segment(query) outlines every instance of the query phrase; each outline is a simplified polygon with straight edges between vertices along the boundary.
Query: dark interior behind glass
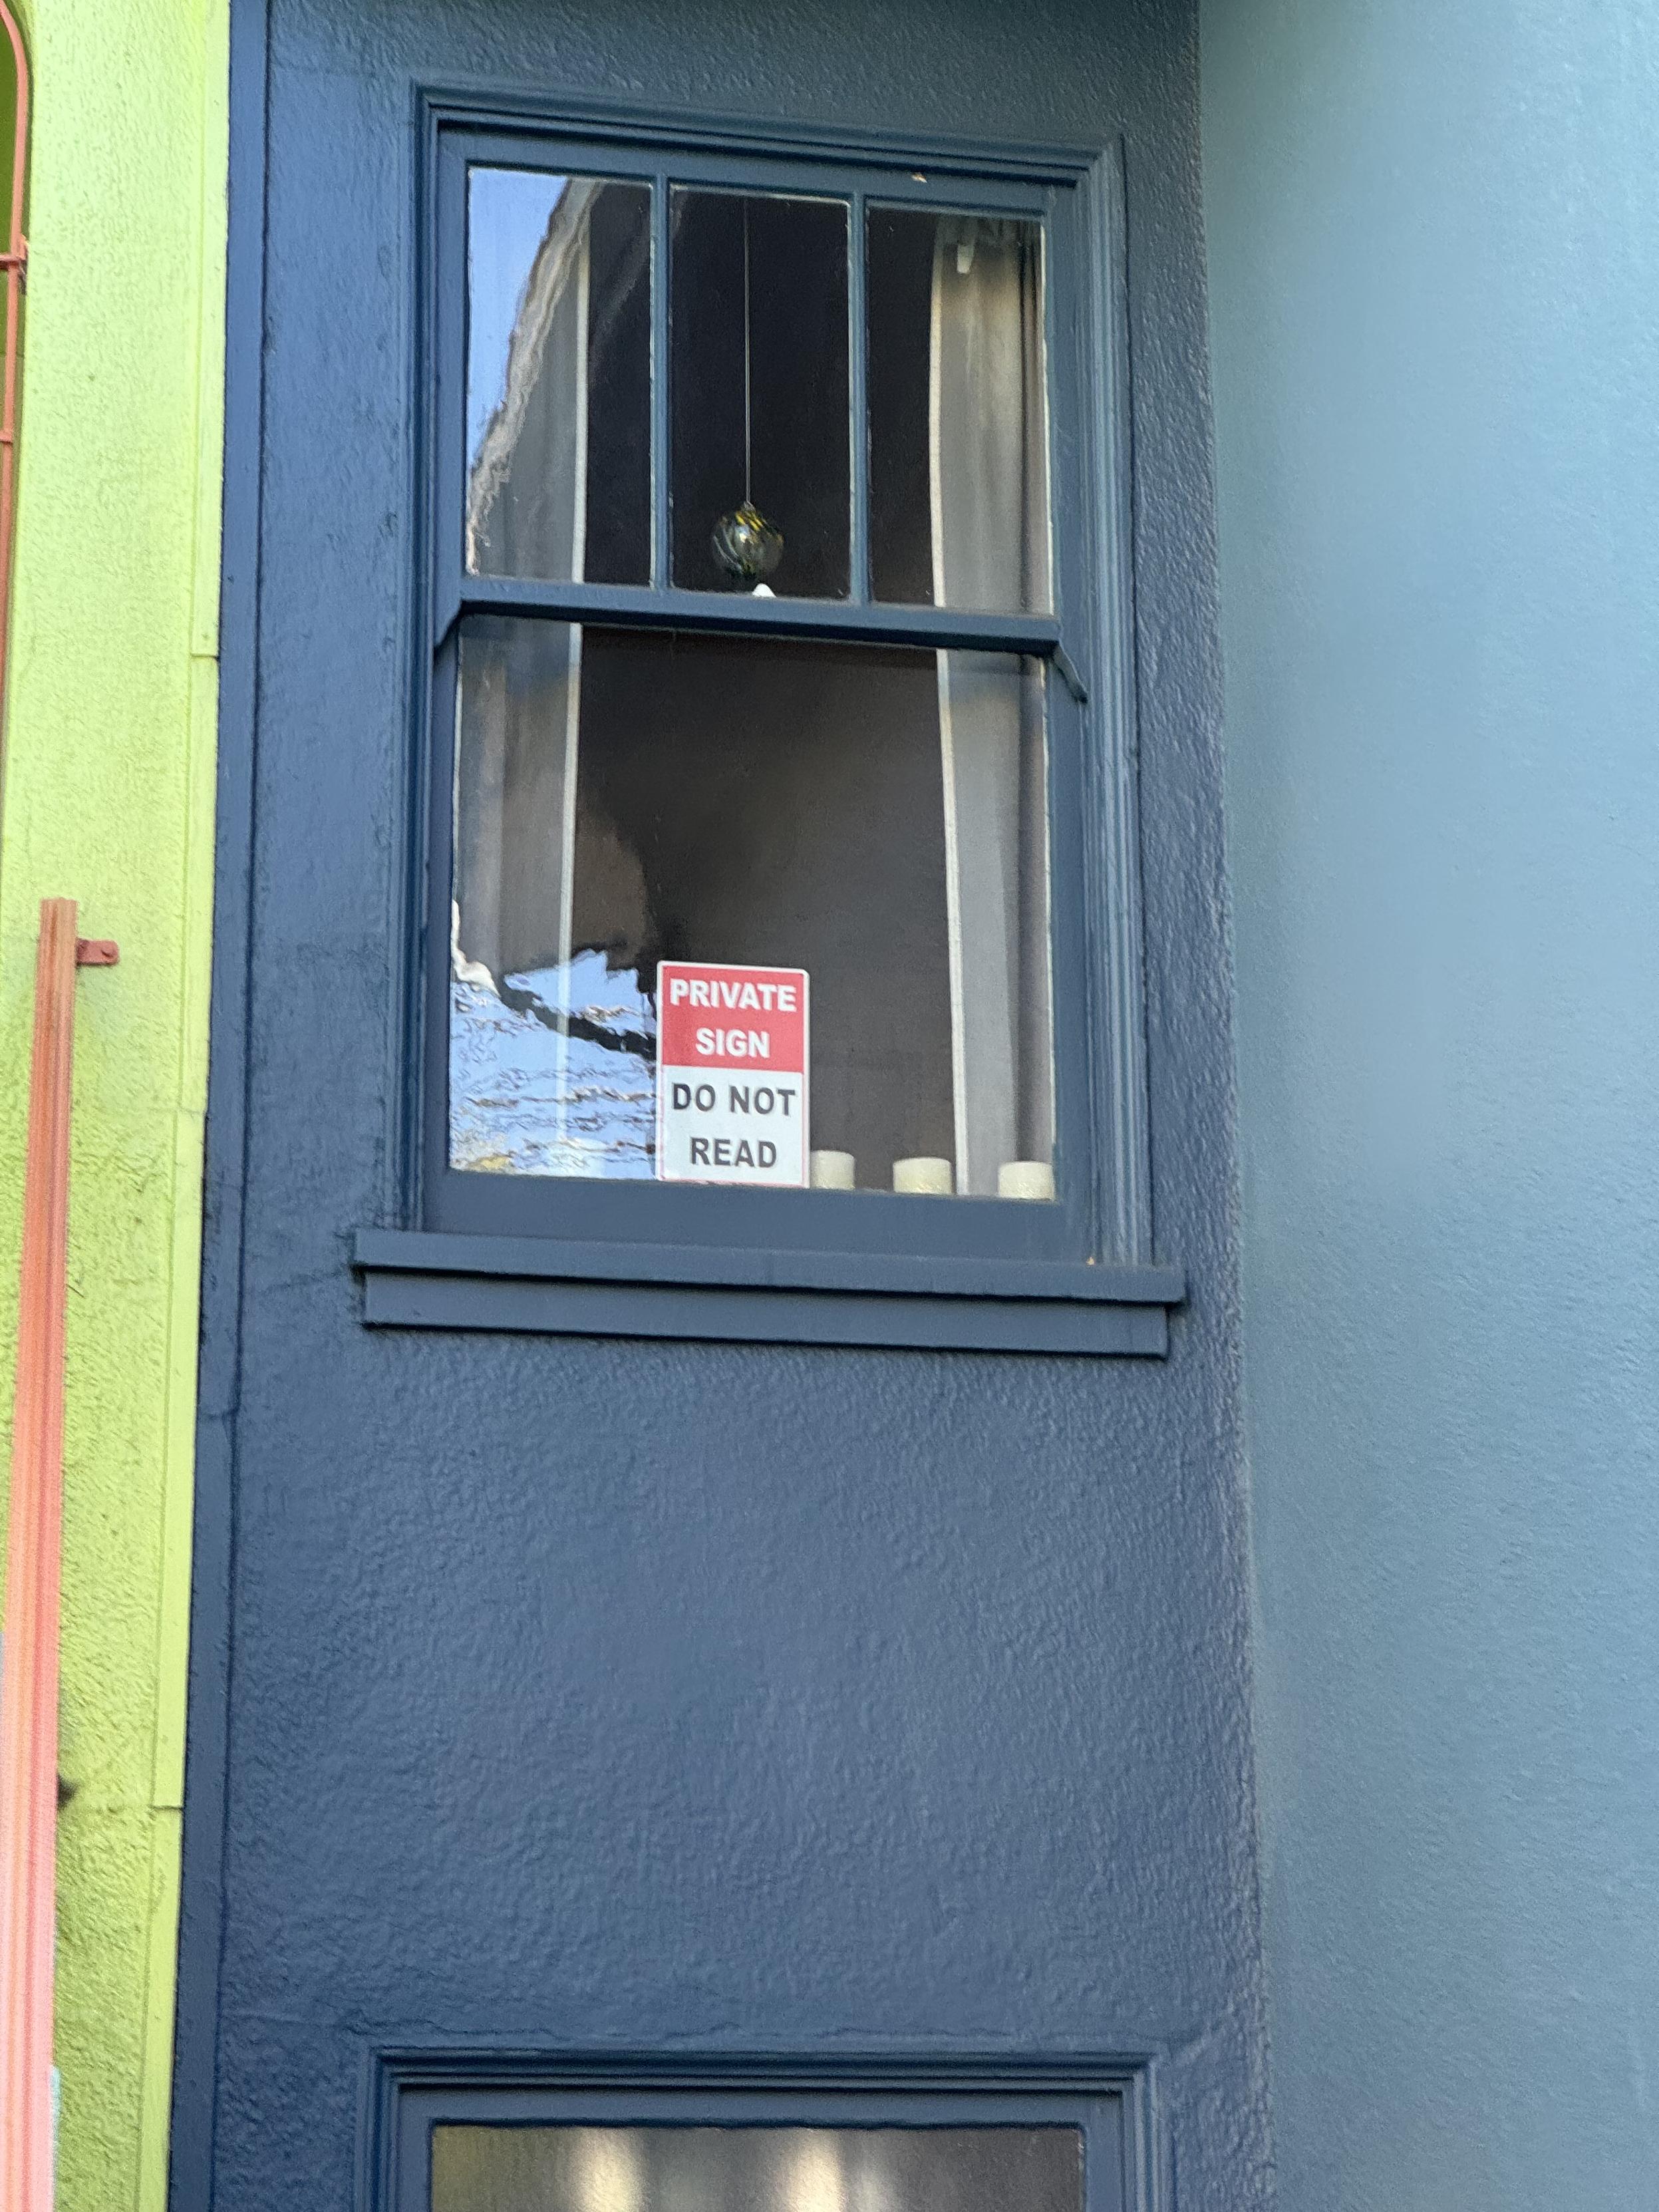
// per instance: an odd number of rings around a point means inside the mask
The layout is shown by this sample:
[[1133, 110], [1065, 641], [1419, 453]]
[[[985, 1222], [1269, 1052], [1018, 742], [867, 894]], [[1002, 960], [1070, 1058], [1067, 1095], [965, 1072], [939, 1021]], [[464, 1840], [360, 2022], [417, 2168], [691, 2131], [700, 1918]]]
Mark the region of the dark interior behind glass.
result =
[[1084, 2167], [1082, 2132], [1066, 2125], [878, 2128], [662, 2126], [617, 2127], [446, 2125], [433, 2130], [431, 2212], [1082, 2212]]

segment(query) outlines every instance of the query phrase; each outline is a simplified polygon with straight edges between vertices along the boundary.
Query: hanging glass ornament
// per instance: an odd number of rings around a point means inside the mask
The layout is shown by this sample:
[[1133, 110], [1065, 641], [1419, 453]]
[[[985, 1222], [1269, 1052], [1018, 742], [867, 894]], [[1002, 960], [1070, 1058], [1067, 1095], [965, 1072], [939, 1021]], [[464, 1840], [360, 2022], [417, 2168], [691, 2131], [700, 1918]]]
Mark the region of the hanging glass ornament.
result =
[[746, 499], [735, 511], [722, 515], [715, 526], [710, 544], [717, 561], [728, 574], [753, 587], [775, 571], [784, 550], [783, 534]]
[[727, 574], [749, 586], [753, 595], [773, 596], [765, 580], [777, 568], [784, 550], [783, 533], [755, 507], [752, 497], [752, 369], [750, 210], [747, 198], [743, 203], [744, 404], [744, 498], [738, 507], [720, 516], [711, 536], [711, 547], [717, 562]]

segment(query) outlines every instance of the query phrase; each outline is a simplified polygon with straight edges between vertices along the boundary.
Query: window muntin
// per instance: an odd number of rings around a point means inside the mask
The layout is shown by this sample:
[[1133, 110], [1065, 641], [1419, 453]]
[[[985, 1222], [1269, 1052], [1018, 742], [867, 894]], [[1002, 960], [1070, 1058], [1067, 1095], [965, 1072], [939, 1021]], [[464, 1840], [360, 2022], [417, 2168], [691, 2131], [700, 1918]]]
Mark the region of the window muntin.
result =
[[1083, 2131], [1066, 2125], [869, 2126], [441, 2124], [432, 2130], [430, 2212], [1084, 2212], [1085, 2188]]

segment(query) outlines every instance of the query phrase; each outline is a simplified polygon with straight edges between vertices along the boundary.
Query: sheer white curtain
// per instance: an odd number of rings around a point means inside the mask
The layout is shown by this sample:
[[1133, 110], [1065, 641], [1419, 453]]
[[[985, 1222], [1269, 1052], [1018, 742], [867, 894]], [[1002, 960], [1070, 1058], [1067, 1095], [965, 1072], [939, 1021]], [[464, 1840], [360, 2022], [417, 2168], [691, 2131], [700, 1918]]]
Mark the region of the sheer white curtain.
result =
[[[1001, 1164], [1017, 1159], [1049, 1160], [1052, 1146], [1052, 1045], [1048, 949], [1048, 854], [1042, 672], [1013, 656], [954, 652], [938, 655], [950, 928], [954, 1113], [957, 1188], [994, 1195]], [[929, 418], [934, 601], [964, 610], [1044, 611], [1050, 600], [1041, 269], [1036, 229], [1022, 222], [964, 216], [940, 221], [933, 275]]]

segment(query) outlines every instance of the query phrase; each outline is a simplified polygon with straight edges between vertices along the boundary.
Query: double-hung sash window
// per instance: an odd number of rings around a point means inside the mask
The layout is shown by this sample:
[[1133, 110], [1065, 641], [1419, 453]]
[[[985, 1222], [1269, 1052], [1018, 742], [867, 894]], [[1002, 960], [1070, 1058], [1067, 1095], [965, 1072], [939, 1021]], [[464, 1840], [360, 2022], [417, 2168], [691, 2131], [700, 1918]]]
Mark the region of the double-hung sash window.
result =
[[569, 133], [452, 122], [436, 132], [430, 324], [431, 770], [413, 1211], [424, 1231], [726, 1254], [737, 1279], [762, 1283], [776, 1253], [1094, 1264], [1146, 1260], [1137, 959], [1124, 717], [1127, 593], [1109, 405], [1111, 257], [1100, 165], [673, 137], [587, 125]]

